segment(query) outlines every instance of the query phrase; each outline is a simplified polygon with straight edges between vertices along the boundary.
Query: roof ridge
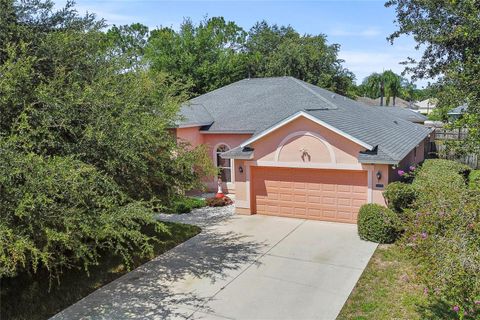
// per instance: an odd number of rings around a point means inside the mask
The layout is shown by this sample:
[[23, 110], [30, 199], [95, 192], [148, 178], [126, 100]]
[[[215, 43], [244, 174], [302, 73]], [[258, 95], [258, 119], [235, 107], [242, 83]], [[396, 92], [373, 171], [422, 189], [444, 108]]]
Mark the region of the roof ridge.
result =
[[234, 85], [244, 81], [249, 80], [249, 78], [243, 78], [245, 79], [238, 80], [221, 87], [215, 89], [199, 95], [194, 97], [190, 99], [183, 103], [190, 102], [193, 100], [195, 100], [200, 97], [205, 96], [211, 95], [212, 93], [217, 92], [226, 88]]
[[331, 109], [338, 109], [338, 107], [330, 101], [304, 84], [303, 81], [300, 80], [290, 76], [286, 77], [286, 78], [294, 82], [298, 85], [312, 94], [327, 104], [333, 108]]

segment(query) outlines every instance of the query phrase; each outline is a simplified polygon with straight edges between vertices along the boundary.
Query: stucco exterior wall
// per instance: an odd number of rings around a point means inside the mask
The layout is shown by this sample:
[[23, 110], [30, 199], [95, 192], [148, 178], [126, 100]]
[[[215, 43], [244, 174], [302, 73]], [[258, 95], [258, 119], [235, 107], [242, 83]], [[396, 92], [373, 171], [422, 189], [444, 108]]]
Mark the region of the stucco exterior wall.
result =
[[414, 149], [400, 162], [398, 166], [389, 166], [389, 182], [400, 181], [401, 177], [398, 174], [398, 170], [400, 169], [406, 172], [408, 172], [411, 165], [415, 164], [419, 164], [425, 160], [425, 147], [429, 140], [429, 138], [427, 138]]
[[[203, 134], [203, 143], [207, 146], [208, 152], [211, 156], [214, 164], [216, 163], [216, 149], [220, 144], [225, 144], [231, 149], [236, 147], [246, 140], [251, 137], [251, 134]], [[224, 193], [236, 193], [236, 175], [238, 170], [239, 169], [235, 170], [235, 160], [231, 159], [232, 177], [232, 183], [223, 183], [222, 188]], [[217, 191], [217, 177], [213, 177], [206, 183], [208, 191]]]
[[[216, 158], [215, 149], [221, 144], [226, 144], [231, 149], [236, 147], [246, 140], [251, 137], [251, 134], [207, 134], [200, 132], [200, 127], [191, 127], [187, 128], [176, 128], [175, 133], [178, 140], [188, 142], [193, 148], [202, 144], [207, 146], [207, 152], [211, 157], [213, 163], [216, 164]], [[235, 193], [235, 173], [234, 160], [231, 161], [232, 171], [232, 183], [224, 183], [222, 187], [225, 193]], [[209, 177], [205, 182], [208, 191], [213, 192], [217, 191], [217, 177]]]
[[[373, 181], [372, 186], [372, 202], [382, 205], [386, 205], [386, 203], [382, 193], [389, 182], [389, 174], [390, 166], [386, 164], [375, 164], [372, 171], [373, 177], [372, 176]], [[380, 173], [381, 178], [379, 180], [377, 177], [377, 173]]]
[[176, 130], [176, 134], [177, 140], [178, 140], [190, 143], [192, 147], [195, 147], [203, 143], [203, 135], [201, 135], [199, 131], [200, 127], [191, 127], [187, 128], [177, 128]]
[[[252, 144], [255, 150], [255, 159], [259, 161], [265, 161], [327, 163], [358, 164], [357, 155], [364, 148], [330, 130], [319, 125], [308, 119], [300, 118], [289, 123]], [[288, 138], [289, 134], [296, 133], [307, 132], [313, 135], [307, 135], [304, 134]], [[284, 143], [283, 147], [277, 152], [277, 148]], [[307, 152], [308, 156], [303, 155], [302, 149]], [[320, 140], [325, 140], [327, 144], [324, 143]], [[331, 152], [327, 146], [330, 145]]]

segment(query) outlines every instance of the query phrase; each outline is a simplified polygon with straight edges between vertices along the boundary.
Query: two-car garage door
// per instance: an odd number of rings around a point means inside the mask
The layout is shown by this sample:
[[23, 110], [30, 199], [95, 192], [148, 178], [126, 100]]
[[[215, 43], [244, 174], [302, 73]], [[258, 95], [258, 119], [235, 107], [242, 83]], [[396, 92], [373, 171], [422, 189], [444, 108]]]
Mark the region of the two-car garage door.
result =
[[269, 167], [252, 167], [252, 195], [253, 205], [252, 210], [258, 214], [292, 217], [352, 223], [356, 223], [359, 207], [367, 202], [368, 185], [366, 171], [330, 170], [316, 169], [283, 168]]

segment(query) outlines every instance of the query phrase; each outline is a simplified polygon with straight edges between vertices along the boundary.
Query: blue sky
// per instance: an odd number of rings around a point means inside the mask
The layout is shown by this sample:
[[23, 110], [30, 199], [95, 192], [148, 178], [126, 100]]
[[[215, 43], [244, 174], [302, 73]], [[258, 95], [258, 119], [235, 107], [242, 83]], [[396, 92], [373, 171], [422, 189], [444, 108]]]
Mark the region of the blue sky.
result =
[[[345, 60], [344, 65], [355, 73], [358, 83], [370, 73], [390, 69], [398, 73], [402, 72], [404, 67], [398, 63], [409, 57], [419, 58], [420, 53], [414, 49], [415, 43], [412, 38], [403, 37], [391, 45], [385, 38], [397, 28], [394, 23], [395, 15], [393, 8], [384, 8], [384, 1], [286, 1], [172, 1], [150, 0], [77, 0], [78, 11], [82, 13], [86, 11], [93, 12], [107, 20], [109, 24], [125, 24], [140, 22], [152, 28], [160, 26], [178, 27], [186, 16], [197, 22], [206, 17], [221, 16], [233, 21], [247, 30], [257, 21], [262, 20], [283, 25], [290, 25], [301, 33], [317, 34], [321, 33], [326, 34], [329, 42], [341, 44], [340, 57]], [[426, 85], [427, 81], [416, 82], [419, 87]], [[58, 6], [66, 1], [57, 1]]]

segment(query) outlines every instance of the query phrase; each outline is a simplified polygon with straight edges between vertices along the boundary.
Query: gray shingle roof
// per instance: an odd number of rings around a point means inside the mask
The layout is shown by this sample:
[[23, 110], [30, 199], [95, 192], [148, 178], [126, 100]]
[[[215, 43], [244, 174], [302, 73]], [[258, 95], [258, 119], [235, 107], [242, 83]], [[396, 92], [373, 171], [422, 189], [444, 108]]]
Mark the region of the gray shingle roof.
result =
[[468, 108], [468, 105], [466, 104], [464, 104], [459, 106], [455, 108], [454, 108], [447, 113], [449, 115], [460, 115], [466, 112]]
[[181, 127], [196, 126], [206, 126], [211, 125], [214, 121], [214, 119], [207, 110], [202, 104], [188, 103], [183, 105], [180, 111], [180, 119], [177, 125]]
[[401, 160], [430, 133], [429, 129], [405, 120], [389, 112], [379, 112], [374, 108], [291, 77], [272, 78], [244, 79], [190, 100], [190, 104], [203, 106], [213, 119], [213, 124], [203, 129], [212, 132], [251, 132], [255, 136], [299, 111], [303, 111], [357, 139], [372, 146], [378, 146], [377, 154], [359, 155], [359, 161], [364, 162], [376, 162], [395, 163]]
[[254, 150], [253, 148], [245, 147], [240, 147], [240, 146], [227, 151], [222, 153], [221, 156], [222, 158], [247, 159], [252, 159], [254, 154]]
[[424, 123], [424, 122], [429, 119], [424, 115], [411, 109], [407, 108], [400, 107], [386, 106], [377, 106], [375, 110], [381, 112], [387, 112], [404, 120], [405, 120], [416, 123]]

